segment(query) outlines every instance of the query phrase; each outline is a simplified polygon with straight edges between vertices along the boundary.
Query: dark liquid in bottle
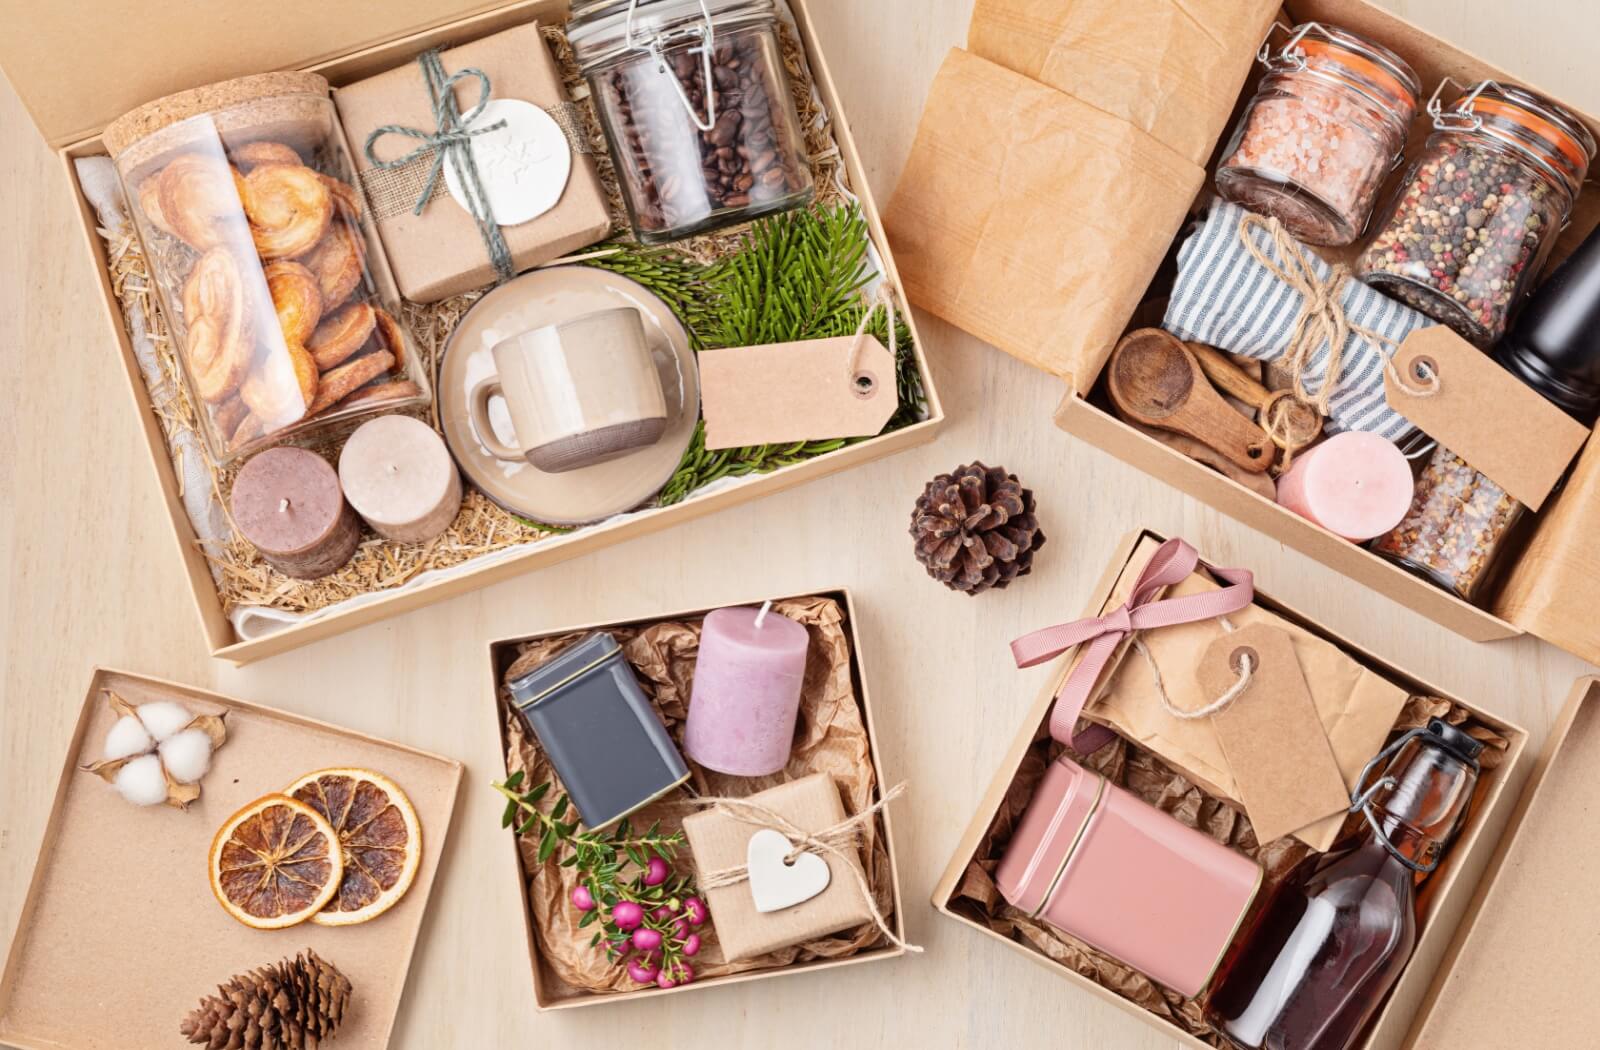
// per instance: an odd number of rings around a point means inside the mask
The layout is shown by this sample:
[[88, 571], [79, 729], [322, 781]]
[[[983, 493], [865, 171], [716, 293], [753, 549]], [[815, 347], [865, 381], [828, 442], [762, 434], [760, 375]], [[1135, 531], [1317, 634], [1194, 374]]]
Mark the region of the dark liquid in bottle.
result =
[[1411, 873], [1377, 843], [1370, 841], [1345, 851], [1309, 858], [1285, 881], [1256, 918], [1245, 941], [1250, 948], [1227, 961], [1210, 1005], [1213, 1022], [1239, 1046], [1252, 1050], [1339, 1050], [1352, 1044], [1380, 1004], [1412, 952], [1416, 935]]

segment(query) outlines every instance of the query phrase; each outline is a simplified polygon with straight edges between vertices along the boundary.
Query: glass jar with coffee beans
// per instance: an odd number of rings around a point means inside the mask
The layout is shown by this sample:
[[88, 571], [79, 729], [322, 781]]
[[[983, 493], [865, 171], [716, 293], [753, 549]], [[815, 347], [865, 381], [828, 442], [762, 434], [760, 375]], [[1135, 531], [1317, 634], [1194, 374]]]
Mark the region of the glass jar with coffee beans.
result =
[[635, 233], [644, 242], [659, 245], [808, 203], [814, 191], [813, 180], [778, 36], [775, 0], [577, 0], [567, 33], [603, 123]]
[[1581, 121], [1558, 105], [1527, 90], [1484, 81], [1445, 111], [1436, 92], [1428, 107], [1436, 127], [1357, 264], [1359, 278], [1448, 326], [1485, 348], [1504, 334], [1510, 315], [1539, 272], [1568, 216], [1597, 149], [1595, 139]]

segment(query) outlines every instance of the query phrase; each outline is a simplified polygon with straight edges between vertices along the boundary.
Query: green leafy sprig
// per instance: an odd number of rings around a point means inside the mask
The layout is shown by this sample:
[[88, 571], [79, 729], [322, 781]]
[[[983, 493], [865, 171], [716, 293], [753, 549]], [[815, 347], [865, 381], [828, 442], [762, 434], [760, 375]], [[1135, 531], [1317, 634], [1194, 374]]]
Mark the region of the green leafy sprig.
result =
[[685, 844], [683, 832], [663, 833], [658, 820], [640, 832], [625, 818], [609, 831], [584, 830], [566, 794], [562, 794], [548, 811], [540, 807], [553, 788], [547, 781], [523, 792], [526, 774], [520, 770], [492, 787], [507, 799], [501, 827], [515, 827], [518, 835], [538, 838], [537, 861], [543, 866], [565, 848], [559, 866], [576, 869], [579, 883], [588, 890], [596, 906], [584, 913], [578, 928], [598, 927], [591, 936], [590, 947], [604, 947], [610, 960], [619, 961], [632, 953], [631, 932], [623, 930], [612, 918], [613, 908], [622, 901], [632, 902], [642, 908], [644, 926], [661, 934], [658, 966], [669, 975], [684, 971], [687, 936], [679, 922], [688, 900], [696, 894], [692, 879], [675, 873], [656, 886], [645, 885], [646, 870], [654, 857], [670, 865]]

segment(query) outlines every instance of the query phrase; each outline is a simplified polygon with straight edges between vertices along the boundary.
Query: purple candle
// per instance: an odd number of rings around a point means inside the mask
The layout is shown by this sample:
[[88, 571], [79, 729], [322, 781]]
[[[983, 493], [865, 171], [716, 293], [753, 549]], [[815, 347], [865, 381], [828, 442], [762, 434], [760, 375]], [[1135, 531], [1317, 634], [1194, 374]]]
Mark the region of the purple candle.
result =
[[703, 623], [684, 740], [684, 752], [700, 765], [725, 774], [754, 777], [775, 774], [784, 768], [791, 753], [810, 635], [802, 625], [770, 610], [770, 602], [760, 609], [748, 607], [718, 609], [708, 614]]

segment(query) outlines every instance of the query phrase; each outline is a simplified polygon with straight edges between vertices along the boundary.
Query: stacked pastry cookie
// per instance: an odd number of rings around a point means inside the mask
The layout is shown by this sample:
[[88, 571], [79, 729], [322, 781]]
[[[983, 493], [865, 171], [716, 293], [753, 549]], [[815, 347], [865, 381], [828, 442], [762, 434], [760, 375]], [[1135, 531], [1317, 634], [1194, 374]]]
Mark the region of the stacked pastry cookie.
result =
[[180, 319], [178, 335], [193, 386], [223, 448], [238, 452], [299, 422], [356, 404], [396, 401], [420, 395], [419, 385], [405, 378], [406, 341], [395, 318], [380, 306], [366, 266], [366, 242], [361, 231], [361, 197], [352, 185], [312, 168], [293, 147], [277, 141], [252, 141], [227, 152], [183, 152], [139, 184], [137, 198], [147, 229], [173, 238], [193, 262], [170, 297]]

